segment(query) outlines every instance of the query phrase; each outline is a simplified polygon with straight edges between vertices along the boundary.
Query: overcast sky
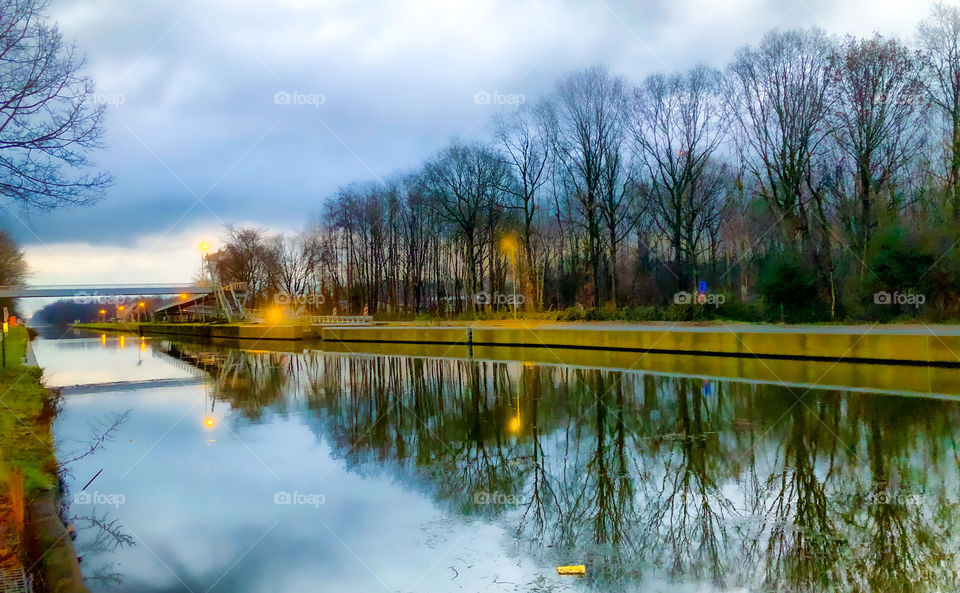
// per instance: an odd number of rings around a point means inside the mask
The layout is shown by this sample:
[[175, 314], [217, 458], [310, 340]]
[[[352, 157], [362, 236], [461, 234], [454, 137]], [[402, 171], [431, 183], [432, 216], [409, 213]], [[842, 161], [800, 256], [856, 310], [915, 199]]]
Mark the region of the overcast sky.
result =
[[832, 33], [868, 34], [877, 31], [908, 39], [929, 8], [925, 2], [860, 0], [671, 0], [667, 1], [561, 0], [362, 0], [172, 0], [148, 3], [125, 0], [55, 0], [52, 15], [85, 55], [101, 96], [114, 101], [106, 122], [108, 148], [95, 159], [117, 179], [106, 198], [96, 206], [28, 217], [18, 212], [0, 213], [0, 222], [25, 245], [34, 283], [188, 281], [198, 266], [197, 244], [216, 240], [224, 223], [251, 224], [270, 229], [295, 229], [305, 224], [324, 198], [344, 183], [381, 177], [413, 167], [454, 138], [485, 138], [490, 114], [503, 107], [475, 102], [477, 92], [523, 95], [532, 102], [563, 73], [601, 62], [635, 82], [650, 72], [687, 68], [701, 61], [722, 69], [739, 45], [757, 42], [767, 30], [817, 25]]

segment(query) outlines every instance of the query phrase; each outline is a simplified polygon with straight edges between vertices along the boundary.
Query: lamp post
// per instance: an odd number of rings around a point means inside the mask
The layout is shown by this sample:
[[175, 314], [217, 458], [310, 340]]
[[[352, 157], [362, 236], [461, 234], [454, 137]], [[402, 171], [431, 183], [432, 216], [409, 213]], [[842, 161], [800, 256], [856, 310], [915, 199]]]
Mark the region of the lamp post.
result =
[[117, 305], [117, 313], [116, 317], [118, 323], [121, 322], [121, 315], [125, 309], [126, 308], [122, 305]]
[[516, 284], [517, 280], [516, 273], [515, 259], [517, 247], [516, 241], [515, 241], [512, 236], [507, 235], [501, 241], [501, 248], [509, 254], [511, 262], [512, 275], [513, 301], [513, 306], [514, 318], [517, 319], [517, 307]]
[[143, 302], [139, 302], [138, 305], [138, 312], [137, 316], [138, 322], [142, 322], [142, 314], [145, 310], [145, 303]]
[[98, 310], [101, 317], [101, 321], [105, 323], [105, 313], [106, 313], [105, 309]]
[[[201, 265], [200, 269], [201, 275], [201, 282], [205, 282], [205, 253], [209, 248], [209, 244], [206, 242], [202, 242], [200, 245], [200, 253]], [[205, 323], [205, 310], [203, 309], [204, 305], [201, 304], [201, 320]], [[201, 299], [201, 303], [204, 301]]]

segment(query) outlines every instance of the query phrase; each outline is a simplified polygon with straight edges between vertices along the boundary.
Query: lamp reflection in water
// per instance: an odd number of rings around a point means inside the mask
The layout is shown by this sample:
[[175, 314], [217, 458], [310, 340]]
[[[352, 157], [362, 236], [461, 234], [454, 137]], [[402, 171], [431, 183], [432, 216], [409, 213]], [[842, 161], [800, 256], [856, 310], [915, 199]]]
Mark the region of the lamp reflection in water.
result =
[[520, 433], [523, 425], [520, 410], [520, 400], [523, 383], [523, 370], [528, 364], [524, 363], [520, 370], [520, 372], [517, 383], [516, 402], [516, 413], [510, 420], [508, 424], [508, 429], [510, 433], [516, 435]]
[[[215, 400], [209, 397], [208, 385], [204, 382], [204, 410], [205, 414], [203, 420], [204, 427], [208, 430], [213, 430], [216, 426], [216, 418], [214, 414], [214, 410]], [[210, 443], [215, 442], [215, 439], [209, 439], [205, 442]]]

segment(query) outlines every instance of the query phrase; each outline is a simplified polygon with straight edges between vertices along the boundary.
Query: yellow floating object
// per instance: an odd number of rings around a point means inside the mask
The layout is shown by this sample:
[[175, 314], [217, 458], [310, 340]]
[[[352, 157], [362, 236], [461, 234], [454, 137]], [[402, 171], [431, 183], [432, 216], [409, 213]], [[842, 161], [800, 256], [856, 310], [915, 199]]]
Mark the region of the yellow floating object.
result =
[[557, 566], [557, 573], [560, 575], [585, 575], [585, 565], [574, 565], [570, 566]]

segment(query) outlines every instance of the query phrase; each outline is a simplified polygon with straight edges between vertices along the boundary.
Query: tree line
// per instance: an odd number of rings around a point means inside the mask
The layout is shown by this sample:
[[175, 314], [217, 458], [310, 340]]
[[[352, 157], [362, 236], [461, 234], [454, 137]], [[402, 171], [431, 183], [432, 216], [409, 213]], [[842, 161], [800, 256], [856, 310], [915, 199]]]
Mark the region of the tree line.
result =
[[[702, 64], [684, 72], [654, 73], [635, 84], [600, 65], [565, 74], [545, 96], [493, 116], [487, 141], [452, 141], [414, 171], [344, 186], [326, 199], [302, 232], [272, 236], [254, 228], [228, 228], [222, 250], [210, 256], [223, 282], [247, 282], [254, 304], [267, 305], [276, 293], [326, 295], [318, 310], [391, 315], [468, 314], [518, 303], [525, 312], [589, 307], [595, 314], [624, 308], [637, 316], [718, 316], [796, 320], [886, 318], [902, 315], [956, 316], [960, 299], [960, 255], [957, 251], [960, 205], [960, 9], [936, 4], [911, 43], [880, 35], [838, 38], [817, 29], [768, 32], [758, 44], [741, 47], [722, 71]], [[701, 292], [722, 295], [713, 306], [696, 306]]]

